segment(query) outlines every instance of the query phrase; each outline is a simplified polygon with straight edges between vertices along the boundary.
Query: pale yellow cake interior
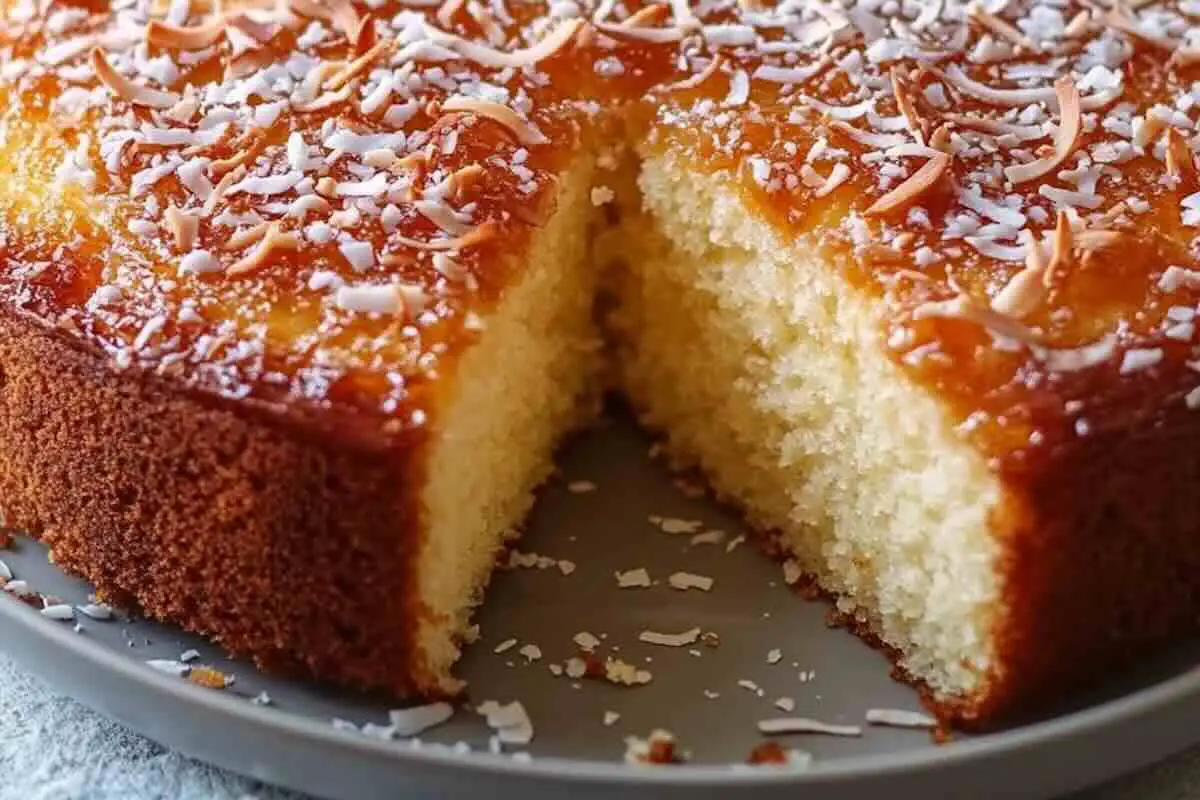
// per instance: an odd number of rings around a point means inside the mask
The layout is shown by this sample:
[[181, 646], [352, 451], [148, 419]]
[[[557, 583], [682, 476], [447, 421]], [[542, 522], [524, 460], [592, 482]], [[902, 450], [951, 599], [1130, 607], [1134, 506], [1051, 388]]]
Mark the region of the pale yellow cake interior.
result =
[[553, 451], [564, 433], [581, 422], [595, 401], [601, 348], [591, 312], [599, 277], [589, 257], [589, 226], [595, 212], [588, 196], [592, 185], [592, 157], [583, 155], [561, 182], [556, 211], [530, 244], [523, 278], [509, 289], [494, 312], [483, 319], [478, 343], [463, 355], [452, 385], [453, 397], [434, 424], [434, 447], [427, 461], [429, 471], [424, 496], [428, 527], [426, 543], [418, 568], [422, 599], [433, 615], [421, 622], [420, 639], [428, 673], [442, 680], [459, 654], [457, 639], [468, 630], [469, 618], [508, 535], [525, 518], [534, 501], [533, 490], [551, 473]]
[[[676, 465], [700, 467], [718, 493], [744, 510], [753, 526], [776, 533], [798, 567], [838, 598], [838, 606], [903, 654], [901, 664], [944, 696], [970, 696], [992, 666], [991, 644], [997, 606], [996, 548], [987, 524], [1001, 490], [981, 457], [959, 438], [940, 403], [910, 382], [884, 353], [874, 302], [848, 284], [810, 241], [785, 242], [740, 196], [727, 176], [702, 174], [672, 156], [648, 151], [622, 169], [593, 171], [587, 163], [565, 179], [557, 212], [532, 245], [527, 276], [509, 292], [458, 369], [454, 400], [440, 421], [425, 500], [431, 526], [421, 569], [422, 597], [435, 614], [424, 627], [423, 646], [431, 675], [445, 675], [459, 652], [451, 633], [463, 634], [506, 536], [531, 508], [534, 487], [550, 473], [554, 445], [579, 420], [601, 358], [592, 309], [601, 281], [617, 303], [604, 322], [620, 385], [648, 426], [663, 434]], [[594, 185], [615, 192], [622, 222], [596, 239], [588, 234], [597, 213], [589, 196]]]

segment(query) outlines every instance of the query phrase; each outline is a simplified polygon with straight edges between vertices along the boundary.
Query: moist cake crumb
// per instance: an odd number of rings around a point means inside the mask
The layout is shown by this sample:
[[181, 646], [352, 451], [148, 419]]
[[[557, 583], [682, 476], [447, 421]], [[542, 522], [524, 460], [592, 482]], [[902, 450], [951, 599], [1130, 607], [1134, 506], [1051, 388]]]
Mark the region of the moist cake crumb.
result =
[[686, 761], [682, 753], [678, 751], [676, 738], [671, 732], [661, 729], [656, 729], [645, 739], [634, 736], [627, 737], [624, 760], [627, 764], [642, 765], [663, 765], [680, 764]]

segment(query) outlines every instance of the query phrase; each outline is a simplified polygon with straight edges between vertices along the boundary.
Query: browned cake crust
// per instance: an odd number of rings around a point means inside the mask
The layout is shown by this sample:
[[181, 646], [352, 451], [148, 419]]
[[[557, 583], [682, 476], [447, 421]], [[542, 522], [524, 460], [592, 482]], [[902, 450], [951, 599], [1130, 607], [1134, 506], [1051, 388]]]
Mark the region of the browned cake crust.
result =
[[0, 495], [9, 526], [30, 531], [52, 547], [54, 562], [93, 581], [99, 595], [125, 605], [133, 601], [149, 615], [213, 637], [227, 650], [272, 670], [305, 671], [331, 681], [403, 694], [432, 692], [436, 685], [415, 660], [414, 631], [422, 612], [412, 588], [421, 514], [411, 487], [420, 487], [421, 442], [394, 455], [369, 452], [336, 437], [306, 436], [276, 417], [256, 414], [245, 405], [184, 394], [154, 378], [115, 373], [102, 359], [33, 324], [0, 314]]
[[1158, 405], [1143, 397], [1143, 407], [1113, 414], [1087, 437], [1057, 447], [1045, 461], [1024, 473], [1008, 470], [1009, 504], [994, 522], [1006, 550], [1003, 593], [1008, 611], [997, 639], [1001, 666], [983, 704], [969, 709], [947, 709], [961, 722], [1000, 723], [1047, 706], [1081, 684], [1096, 680], [1155, 643], [1196, 630], [1200, 615], [1200, 506], [1200, 429], [1193, 414], [1180, 402]]

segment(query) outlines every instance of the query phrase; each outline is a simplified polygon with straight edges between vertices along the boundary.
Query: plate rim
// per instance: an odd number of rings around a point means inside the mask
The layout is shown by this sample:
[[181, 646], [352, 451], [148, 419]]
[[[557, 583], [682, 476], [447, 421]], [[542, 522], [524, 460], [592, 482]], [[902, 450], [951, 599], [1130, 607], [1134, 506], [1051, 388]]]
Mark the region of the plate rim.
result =
[[[542, 781], [568, 779], [610, 786], [695, 788], [699, 786], [724, 789], [835, 784], [910, 775], [914, 771], [977, 766], [1116, 724], [1126, 724], [1176, 704], [1188, 703], [1200, 709], [1200, 664], [1175, 675], [1111, 699], [1049, 719], [916, 752], [867, 754], [815, 762], [806, 770], [734, 769], [729, 765], [687, 764], [665, 769], [632, 767], [620, 762], [545, 756], [526, 761], [480, 751], [462, 754], [430, 748], [407, 747], [346, 731], [284, 708], [266, 708], [168, 676], [44, 618], [38, 611], [14, 597], [0, 604], [0, 627], [11, 628], [26, 636], [44, 639], [90, 669], [103, 670], [131, 685], [183, 705], [198, 705], [208, 712], [249, 727], [251, 733], [281, 733], [306, 740], [309, 744], [352, 750], [356, 756], [392, 761], [418, 769], [444, 769]], [[5, 652], [39, 676], [37, 666], [22, 658], [19, 638], [7, 637]], [[1180, 739], [1174, 752], [1200, 739], [1200, 730]]]

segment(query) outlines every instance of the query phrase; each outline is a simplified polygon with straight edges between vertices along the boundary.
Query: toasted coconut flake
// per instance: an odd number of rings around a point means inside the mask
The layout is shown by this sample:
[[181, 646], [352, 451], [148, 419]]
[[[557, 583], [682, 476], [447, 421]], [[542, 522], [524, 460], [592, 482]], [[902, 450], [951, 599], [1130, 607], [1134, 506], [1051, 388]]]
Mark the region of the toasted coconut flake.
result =
[[1140, 127], [1134, 132], [1133, 143], [1140, 147], [1145, 147], [1149, 145], [1161, 134], [1168, 128], [1168, 123], [1164, 118], [1154, 115], [1146, 115], [1142, 120]]
[[691, 9], [690, 0], [668, 0], [673, 14], [676, 26], [682, 30], [688, 32], [693, 32], [698, 31], [702, 28], [702, 24]]
[[594, 23], [597, 30], [610, 38], [620, 41], [633, 43], [646, 42], [661, 44], [675, 42], [682, 40], [686, 32], [677, 26], [665, 27], [628, 27], [609, 23], [598, 22]]
[[164, 214], [164, 219], [175, 240], [177, 248], [182, 252], [189, 252], [193, 248], [199, 229], [199, 218], [192, 214], [185, 214], [175, 205], [171, 204]]
[[[709, 64], [700, 72], [695, 74], [690, 77], [668, 85], [663, 89], [667, 92], [689, 90], [698, 87], [720, 71], [725, 62], [723, 55], [719, 54], [710, 60]], [[654, 6], [661, 9], [661, 6]]]
[[1003, 39], [1029, 52], [1038, 52], [1038, 46], [1018, 29], [1006, 21], [986, 10], [980, 2], [971, 2], [967, 8], [968, 14], [973, 21], [999, 38]]
[[265, 266], [271, 255], [277, 251], [300, 248], [301, 240], [292, 232], [282, 232], [278, 221], [270, 224], [263, 238], [253, 252], [229, 267], [225, 273], [231, 276], [243, 276], [255, 272]]
[[1041, 243], [1027, 228], [1023, 233], [1027, 251], [1026, 266], [1011, 278], [1007, 284], [992, 298], [991, 307], [996, 312], [1018, 319], [1024, 318], [1038, 308], [1046, 298], [1046, 288], [1043, 283], [1043, 278], [1047, 265]]
[[329, 18], [341, 31], [350, 43], [355, 43], [358, 39], [366, 21], [361, 21], [357, 12], [351, 0], [333, 0], [327, 4], [331, 7]]
[[264, 222], [245, 229], [237, 231], [223, 244], [223, 249], [230, 250], [241, 250], [263, 239], [269, 230], [270, 223]]
[[943, 72], [930, 67], [926, 68], [932, 73], [944, 79], [953, 86], [966, 94], [993, 105], [1003, 107], [1025, 106], [1042, 102], [1054, 102], [1056, 96], [1054, 90], [1047, 88], [1017, 89], [998, 89], [971, 79], [958, 65], [952, 64]]
[[671, 11], [666, 5], [652, 4], [643, 7], [621, 22], [620, 26], [624, 28], [653, 27], [665, 21]]
[[461, 202], [468, 190], [474, 186], [486, 175], [486, 171], [481, 164], [471, 164], [461, 168], [450, 175], [448, 181], [447, 199], [453, 202]]
[[1014, 136], [1024, 142], [1034, 141], [1045, 136], [1045, 132], [1038, 126], [1015, 124], [996, 119], [953, 112], [941, 112], [940, 117], [947, 122], [953, 123], [963, 128], [995, 136], [1002, 136], [1009, 135]]
[[802, 733], [850, 737], [857, 737], [862, 735], [862, 730], [860, 726], [831, 724], [810, 718], [796, 717], [792, 718], [777, 718], [760, 720], [757, 724], [758, 729], [761, 733], [770, 735], [777, 734]]
[[835, 119], [827, 123], [829, 127], [842, 133], [855, 142], [870, 147], [882, 150], [909, 143], [909, 137], [899, 134], [877, 133], [862, 130], [845, 121]]
[[1045, 366], [1055, 372], [1075, 372], [1087, 369], [1110, 360], [1116, 351], [1118, 337], [1111, 333], [1094, 342], [1075, 348], [1033, 348], [1034, 353]]
[[699, 639], [701, 632], [700, 627], [695, 627], [679, 633], [665, 633], [648, 630], [640, 631], [638, 638], [640, 642], [656, 645], [670, 647], [683, 647], [694, 643]]
[[244, 165], [256, 159], [265, 147], [267, 138], [265, 131], [256, 129], [247, 133], [246, 140], [239, 144], [237, 152], [227, 158], [214, 161], [211, 165], [213, 176], [221, 176]]
[[847, 164], [840, 162], [834, 165], [828, 176], [824, 178], [820, 186], [816, 187], [814, 192], [814, 196], [819, 198], [824, 197], [831, 193], [848, 180], [851, 175], [851, 169]]
[[1200, 49], [1194, 48], [1182, 47], [1173, 51], [1168, 63], [1175, 66], [1184, 67], [1190, 67], [1200, 62]]
[[336, 91], [342, 88], [350, 81], [358, 77], [368, 70], [373, 63], [391, 52], [395, 46], [395, 40], [386, 39], [377, 42], [364, 53], [352, 61], [325, 82], [324, 88], [329, 91]]
[[147, 42], [152, 45], [168, 49], [199, 50], [212, 46], [224, 37], [228, 25], [223, 16], [216, 16], [199, 26], [179, 26], [159, 20], [152, 20], [147, 24], [146, 33]]
[[951, 156], [953, 155], [953, 150], [951, 144], [951, 127], [947, 124], [943, 124], [934, 130], [929, 142], [930, 147]]
[[332, 19], [332, 9], [328, 7], [329, 4], [318, 2], [318, 0], [287, 0], [287, 6], [290, 11], [301, 17], [312, 19], [319, 19], [328, 21]]
[[1098, 229], [1090, 229], [1075, 233], [1074, 248], [1086, 252], [1095, 252], [1117, 246], [1127, 238], [1127, 234], [1122, 231]]
[[1075, 262], [1073, 247], [1073, 234], [1069, 218], [1065, 211], [1058, 211], [1056, 226], [1052, 242], [1052, 248], [1051, 257], [1043, 276], [1043, 283], [1045, 287], [1053, 291], [1061, 281], [1062, 277], [1074, 266]]
[[1077, 13], [1067, 24], [1064, 29], [1064, 36], [1073, 39], [1082, 37], [1087, 33], [1091, 26], [1091, 15], [1089, 11], [1085, 9]]
[[405, 738], [416, 736], [431, 728], [441, 725], [452, 717], [454, 713], [454, 707], [445, 702], [437, 702], [431, 704], [389, 711], [389, 718], [392, 726], [396, 728], [397, 735]]
[[893, 66], [890, 71], [891, 84], [897, 105], [907, 124], [908, 128], [918, 142], [924, 144], [926, 140], [926, 125], [918, 113], [911, 96], [908, 84], [897, 68]]
[[304, 113], [320, 111], [347, 101], [350, 97], [357, 84], [357, 78], [351, 78], [349, 82], [340, 89], [336, 91], [325, 92], [312, 100], [293, 106], [296, 111]]
[[285, 13], [281, 16], [265, 20], [260, 16], [253, 16], [245, 11], [237, 11], [223, 15], [227, 26], [236, 28], [261, 43], [267, 42], [279, 31], [279, 26], [288, 27], [290, 23], [296, 23], [300, 21], [292, 15]]
[[510, 108], [497, 102], [456, 95], [445, 100], [442, 105], [443, 112], [460, 112], [469, 113], [489, 118], [508, 129], [519, 142], [527, 146], [545, 144], [549, 142], [548, 138], [530, 122], [519, 115]]
[[1165, 134], [1165, 157], [1167, 174], [1173, 177], [1189, 183], [1195, 182], [1196, 176], [1196, 166], [1190, 147], [1181, 133], [1175, 127], [1168, 127]]
[[519, 68], [527, 66], [533, 66], [551, 57], [567, 46], [586, 23], [580, 19], [574, 19], [563, 23], [536, 44], [530, 47], [506, 53], [485, 45], [447, 34], [440, 37], [441, 41], [466, 57], [483, 66], [498, 68]]
[[450, 207], [442, 202], [434, 202], [427, 200], [415, 201], [414, 206], [418, 212], [445, 233], [451, 236], [460, 236], [470, 231], [471, 227], [465, 224], [455, 215]]
[[1054, 151], [1052, 155], [1024, 164], [1008, 166], [1004, 170], [1005, 176], [1014, 184], [1019, 184], [1040, 178], [1052, 172], [1069, 157], [1078, 144], [1082, 128], [1082, 120], [1079, 91], [1071, 77], [1067, 74], [1055, 82], [1055, 89], [1060, 111], [1060, 123], [1054, 134]]
[[186, 677], [189, 681], [205, 688], [220, 690], [225, 689], [233, 683], [232, 677], [220, 671], [209, 667], [201, 666], [192, 668]]
[[214, 188], [212, 192], [202, 208], [202, 216], [208, 216], [214, 211], [228, 189], [241, 179], [245, 175], [247, 170], [244, 166], [239, 166], [223, 176]]
[[99, 80], [103, 83], [116, 95], [134, 104], [157, 109], [170, 109], [181, 100], [181, 95], [173, 92], [165, 92], [132, 82], [116, 71], [109, 62], [103, 49], [98, 47], [92, 49], [90, 57], [93, 68]]
[[444, 27], [451, 27], [455, 16], [466, 5], [466, 0], [444, 0], [435, 14], [436, 19]]
[[1123, 200], [1120, 200], [1097, 217], [1093, 217], [1091, 223], [1101, 228], [1105, 228], [1112, 225], [1120, 224], [1122, 216], [1129, 210], [1127, 203]]
[[924, 302], [912, 310], [912, 319], [917, 320], [934, 318], [949, 319], [971, 322], [1002, 336], [1028, 344], [1036, 343], [1039, 339], [1034, 332], [1012, 317], [976, 302], [969, 295], [961, 294], [949, 300]]
[[928, 159], [924, 165], [901, 184], [874, 202], [864, 213], [869, 216], [883, 215], [908, 208], [920, 197], [938, 183], [947, 172], [952, 162], [952, 157], [943, 152]]
[[199, 155], [213, 148], [225, 145], [231, 140], [234, 134], [234, 126], [227, 125], [215, 142], [211, 141], [207, 141], [190, 146], [186, 148], [182, 151], [182, 155], [189, 157]]
[[[402, 236], [394, 235], [389, 239], [402, 245], [420, 250], [435, 251], [441, 251], [462, 250], [493, 238], [498, 232], [498, 226], [493, 222], [488, 221], [462, 235], [453, 238], [425, 241], [417, 240]], [[408, 259], [392, 254], [381, 259], [386, 266], [396, 263], [407, 263]]]

